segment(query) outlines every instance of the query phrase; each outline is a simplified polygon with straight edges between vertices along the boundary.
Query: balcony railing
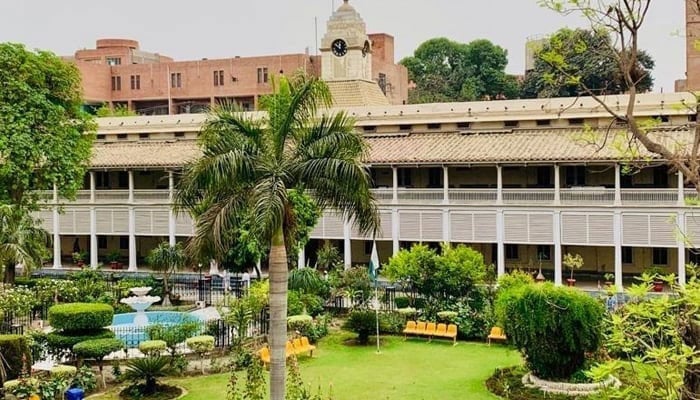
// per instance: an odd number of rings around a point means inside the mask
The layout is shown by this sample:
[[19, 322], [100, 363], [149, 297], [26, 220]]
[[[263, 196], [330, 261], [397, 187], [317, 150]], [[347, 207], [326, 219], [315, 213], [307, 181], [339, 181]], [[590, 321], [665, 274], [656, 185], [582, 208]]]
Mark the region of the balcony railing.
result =
[[[621, 206], [653, 206], [657, 205], [674, 206], [678, 204], [678, 190], [674, 188], [646, 188], [642, 189], [621, 189], [620, 194]], [[611, 188], [599, 187], [560, 188], [560, 204], [565, 206], [598, 205], [610, 206], [615, 204], [615, 190]], [[502, 205], [555, 205], [555, 190], [538, 188], [504, 188], [502, 192]], [[450, 188], [448, 192], [449, 204], [458, 205], [493, 205], [497, 203], [498, 191], [494, 188]], [[444, 189], [422, 188], [397, 188], [397, 205], [435, 205], [444, 204]], [[141, 190], [134, 190], [133, 204], [169, 205], [169, 191], [165, 189]], [[107, 204], [124, 205], [129, 204], [129, 190], [96, 190], [94, 204]], [[372, 189], [375, 197], [380, 204], [394, 204], [394, 190], [390, 188]], [[75, 202], [60, 201], [64, 204], [90, 205], [90, 190], [82, 190], [77, 193]], [[685, 189], [685, 199], [698, 199], [695, 189]], [[51, 192], [46, 192], [41, 194], [51, 202]]]

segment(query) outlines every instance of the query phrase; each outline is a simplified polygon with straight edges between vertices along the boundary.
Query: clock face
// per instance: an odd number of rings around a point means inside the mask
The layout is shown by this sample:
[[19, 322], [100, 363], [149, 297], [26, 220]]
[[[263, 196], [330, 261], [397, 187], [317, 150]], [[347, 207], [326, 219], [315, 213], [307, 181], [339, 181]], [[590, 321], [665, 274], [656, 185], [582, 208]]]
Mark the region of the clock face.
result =
[[347, 45], [345, 41], [341, 39], [337, 39], [332, 42], [331, 47], [332, 52], [335, 56], [340, 57], [344, 57], [347, 53]]

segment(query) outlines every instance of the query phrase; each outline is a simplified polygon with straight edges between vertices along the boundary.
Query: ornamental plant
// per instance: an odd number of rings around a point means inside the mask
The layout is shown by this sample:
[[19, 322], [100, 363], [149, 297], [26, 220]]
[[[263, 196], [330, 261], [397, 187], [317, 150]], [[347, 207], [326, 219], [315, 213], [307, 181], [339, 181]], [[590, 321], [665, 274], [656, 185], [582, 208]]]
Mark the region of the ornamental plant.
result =
[[124, 344], [120, 339], [112, 338], [108, 338], [104, 339], [93, 339], [80, 342], [73, 346], [73, 353], [82, 359], [88, 358], [96, 360], [98, 365], [103, 387], [106, 387], [103, 371], [103, 361], [105, 357], [113, 352], [120, 350], [124, 348]]
[[29, 350], [28, 341], [27, 337], [20, 335], [0, 335], [0, 355], [2, 355], [2, 359], [0, 359], [0, 363], [4, 363], [5, 376], [3, 382], [6, 380], [12, 380], [19, 377], [24, 367], [25, 360], [28, 365], [31, 365], [31, 358]]
[[161, 354], [161, 352], [167, 348], [167, 343], [162, 340], [146, 340], [148, 341], [143, 341], [139, 343], [138, 348], [144, 355], [149, 356], [157, 356]]
[[503, 324], [506, 333], [525, 358], [527, 367], [538, 377], [546, 379], [567, 379], [584, 365], [586, 353], [595, 352], [601, 343], [604, 308], [599, 302], [582, 292], [571, 288], [557, 287], [550, 283], [517, 287], [499, 294], [499, 306], [503, 308]]
[[344, 329], [352, 331], [358, 334], [357, 340], [359, 344], [366, 345], [369, 341], [369, 337], [371, 333], [376, 332], [376, 312], [369, 310], [356, 310], [351, 312], [343, 326]]
[[114, 311], [110, 305], [97, 303], [68, 303], [53, 306], [49, 309], [48, 318], [51, 325], [55, 330], [46, 336], [49, 352], [56, 356], [66, 356], [75, 355], [74, 350], [78, 343], [95, 339], [114, 339], [114, 332], [104, 328], [112, 323]]
[[215, 346], [215, 338], [212, 336], [206, 335], [202, 335], [189, 338], [185, 341], [188, 348], [199, 355], [201, 364], [200, 363], [202, 374], [206, 373], [205, 372], [204, 367], [204, 359], [205, 355], [213, 350]]

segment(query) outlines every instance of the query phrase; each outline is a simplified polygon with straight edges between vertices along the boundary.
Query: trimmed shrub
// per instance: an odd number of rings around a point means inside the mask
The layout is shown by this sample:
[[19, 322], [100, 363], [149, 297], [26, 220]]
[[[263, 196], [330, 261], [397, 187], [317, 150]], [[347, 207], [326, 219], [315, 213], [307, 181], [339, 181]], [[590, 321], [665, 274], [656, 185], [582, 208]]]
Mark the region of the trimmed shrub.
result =
[[214, 336], [204, 335], [188, 338], [186, 341], [186, 345], [193, 351], [199, 354], [202, 354], [213, 350], [215, 344], [215, 340]]
[[520, 270], [514, 270], [505, 274], [498, 278], [498, 286], [499, 290], [508, 290], [515, 287], [519, 287], [524, 286], [535, 283], [535, 281], [530, 273]]
[[453, 323], [456, 319], [458, 315], [458, 312], [454, 311], [441, 311], [437, 313], [437, 315], [440, 321], [449, 323]]
[[591, 297], [575, 289], [558, 287], [549, 283], [517, 287], [500, 294], [499, 307], [503, 307], [504, 325], [505, 332], [524, 356], [528, 367], [536, 376], [546, 379], [560, 379], [569, 377], [583, 366], [585, 359], [585, 353], [597, 351], [602, 338], [603, 306]]
[[100, 329], [111, 324], [115, 310], [109, 304], [89, 303], [69, 303], [52, 306], [48, 312], [48, 318], [51, 325], [54, 329], [66, 332], [76, 332]]
[[407, 308], [403, 308], [397, 309], [397, 311], [398, 313], [405, 316], [406, 318], [410, 318], [415, 316], [417, 314], [417, 310], [415, 308], [409, 307], [405, 307]]
[[93, 332], [82, 334], [69, 334], [58, 332], [51, 332], [46, 335], [46, 341], [50, 353], [54, 355], [64, 355], [72, 350], [75, 345], [84, 341], [96, 339], [101, 339], [114, 338], [115, 334], [111, 331], [107, 329], [101, 329]]
[[52, 377], [67, 378], [71, 378], [76, 375], [78, 369], [74, 366], [66, 365], [56, 365], [50, 369], [50, 373]]
[[287, 324], [290, 331], [297, 331], [301, 332], [307, 329], [313, 322], [313, 318], [309, 315], [294, 315], [287, 318]]
[[401, 309], [409, 307], [410, 303], [410, 299], [407, 297], [401, 296], [397, 296], [399, 297], [395, 297], [394, 302], [397, 308]]
[[124, 348], [124, 344], [120, 339], [114, 338], [106, 338], [102, 339], [93, 339], [80, 342], [73, 346], [73, 353], [80, 357], [85, 358], [100, 360], [111, 353], [120, 350]]
[[369, 337], [371, 333], [376, 332], [376, 316], [375, 311], [367, 310], [355, 310], [350, 313], [343, 326], [344, 329], [349, 330], [358, 334], [357, 340], [359, 344], [367, 344], [369, 341]]
[[148, 340], [139, 343], [138, 347], [141, 352], [147, 356], [155, 356], [160, 355], [161, 352], [167, 348], [167, 343], [162, 340]]
[[14, 379], [21, 374], [23, 367], [23, 356], [25, 357], [28, 369], [32, 364], [28, 341], [27, 337], [20, 335], [0, 335], [0, 352], [3, 356], [7, 364], [7, 379], [10, 380]]

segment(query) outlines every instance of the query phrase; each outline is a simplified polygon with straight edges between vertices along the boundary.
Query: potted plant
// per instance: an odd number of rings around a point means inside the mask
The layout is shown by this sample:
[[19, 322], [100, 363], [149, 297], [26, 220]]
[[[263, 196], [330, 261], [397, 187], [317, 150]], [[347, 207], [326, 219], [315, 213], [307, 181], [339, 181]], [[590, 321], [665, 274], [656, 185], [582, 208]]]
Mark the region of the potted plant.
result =
[[615, 277], [616, 276], [612, 273], [609, 272], [604, 274], [604, 282], [606, 287], [610, 287], [613, 286]]
[[75, 263], [77, 267], [82, 268], [84, 265], [84, 261], [86, 257], [86, 253], [78, 251], [79, 252], [74, 252], [72, 255], [73, 262]]
[[563, 258], [562, 262], [564, 266], [570, 269], [570, 278], [567, 279], [568, 286], [575, 286], [574, 271], [576, 269], [580, 269], [584, 265], [584, 261], [581, 255], [577, 254], [573, 254], [567, 253]]
[[664, 284], [664, 272], [662, 268], [658, 266], [652, 265], [643, 272], [648, 275], [652, 278], [652, 290], [655, 292], [662, 292]]
[[119, 261], [121, 258], [121, 254], [119, 250], [113, 250], [106, 256], [106, 260], [109, 264], [111, 269], [116, 270], [114, 269], [119, 269]]

